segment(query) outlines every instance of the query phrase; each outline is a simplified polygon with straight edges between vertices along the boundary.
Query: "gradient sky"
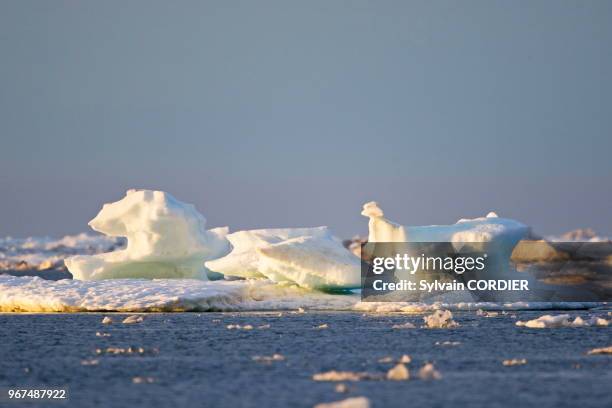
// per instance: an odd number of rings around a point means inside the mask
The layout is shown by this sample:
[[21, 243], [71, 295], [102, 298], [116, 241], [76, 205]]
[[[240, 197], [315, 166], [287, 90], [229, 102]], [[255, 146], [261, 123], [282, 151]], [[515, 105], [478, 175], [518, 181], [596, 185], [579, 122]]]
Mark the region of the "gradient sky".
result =
[[0, 0], [0, 236], [57, 235], [87, 231], [87, 224], [104, 202], [118, 200], [130, 187], [162, 189], [197, 206], [212, 226], [229, 225], [233, 230], [247, 228], [328, 225], [342, 237], [367, 232], [367, 220], [359, 215], [363, 202], [376, 199], [390, 219], [409, 225], [442, 224], [495, 211], [533, 226], [536, 233], [553, 234], [580, 227], [592, 227], [602, 234], [612, 234], [612, 2], [608, 1], [177, 1], [58, 1]]

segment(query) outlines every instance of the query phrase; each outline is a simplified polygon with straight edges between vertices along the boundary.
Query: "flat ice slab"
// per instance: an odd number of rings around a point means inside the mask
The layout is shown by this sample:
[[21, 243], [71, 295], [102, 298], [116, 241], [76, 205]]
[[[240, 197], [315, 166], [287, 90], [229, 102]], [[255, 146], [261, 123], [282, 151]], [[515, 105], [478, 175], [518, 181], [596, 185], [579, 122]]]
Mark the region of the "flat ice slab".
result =
[[428, 312], [439, 309], [460, 310], [496, 309], [500, 310], [545, 309], [581, 309], [601, 305], [596, 303], [545, 302], [487, 303], [450, 303], [442, 301], [431, 304], [402, 302], [361, 302], [359, 294], [328, 294], [316, 291], [311, 291], [292, 285], [277, 284], [269, 280], [210, 281], [184, 279], [172, 279], [156, 280], [134, 279], [87, 281], [70, 280], [50, 281], [35, 277], [18, 277], [0, 274], [0, 312], [86, 312], [103, 311], [136, 312], [225, 311], [249, 311], [294, 310], [301, 308], [308, 310], [357, 311], [375, 313], [402, 312]]

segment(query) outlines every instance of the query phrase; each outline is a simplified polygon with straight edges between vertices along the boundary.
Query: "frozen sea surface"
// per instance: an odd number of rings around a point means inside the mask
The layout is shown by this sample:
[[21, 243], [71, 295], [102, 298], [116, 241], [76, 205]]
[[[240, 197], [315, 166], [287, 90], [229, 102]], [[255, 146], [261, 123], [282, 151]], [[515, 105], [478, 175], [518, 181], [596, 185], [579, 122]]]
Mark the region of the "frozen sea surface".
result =
[[[491, 317], [477, 316], [475, 312], [455, 312], [455, 319], [461, 326], [454, 329], [392, 329], [393, 325], [409, 322], [422, 326], [422, 315], [388, 314], [363, 314], [354, 312], [308, 312], [304, 314], [281, 313], [190, 313], [146, 314], [142, 323], [120, 324], [125, 314], [76, 313], [72, 314], [0, 314], [0, 387], [65, 386], [69, 388], [70, 401], [54, 406], [94, 407], [311, 407], [316, 403], [340, 400], [352, 396], [367, 396], [375, 407], [556, 407], [612, 407], [612, 356], [585, 354], [592, 348], [612, 345], [612, 327], [533, 329], [515, 327], [515, 321], [533, 319], [544, 314], [540, 311], [518, 311]], [[408, 353], [413, 360], [410, 366], [413, 376], [424, 362], [434, 362], [443, 379], [435, 381], [364, 381], [347, 383], [349, 392], [342, 395], [334, 391], [335, 383], [312, 381], [312, 374], [330, 370], [385, 372], [393, 365], [377, 362], [384, 356], [398, 357]], [[144, 348], [144, 354], [96, 354], [96, 348]], [[286, 359], [265, 364], [253, 360], [253, 356], [272, 356], [276, 352]], [[607, 315], [607, 310], [570, 311], [571, 316]], [[526, 358], [526, 365], [505, 367], [502, 360]], [[253, 325], [253, 330], [227, 329], [228, 325]], [[116, 323], [104, 326], [101, 322], [105, 315], [112, 316]], [[52, 404], [11, 403], [7, 406], [48, 406]], [[435, 345], [444, 342], [461, 342], [457, 345]], [[142, 383], [134, 383], [134, 377], [143, 378]], [[106, 337], [97, 336], [96, 332], [111, 334]], [[328, 329], [314, 328], [327, 323]]]

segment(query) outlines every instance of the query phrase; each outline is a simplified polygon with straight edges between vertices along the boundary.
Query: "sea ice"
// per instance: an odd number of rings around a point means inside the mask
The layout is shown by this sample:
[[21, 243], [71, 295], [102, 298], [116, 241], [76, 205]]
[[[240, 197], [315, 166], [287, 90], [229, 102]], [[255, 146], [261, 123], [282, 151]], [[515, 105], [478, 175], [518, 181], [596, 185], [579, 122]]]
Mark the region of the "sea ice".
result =
[[257, 355], [252, 357], [252, 360], [258, 362], [266, 364], [269, 364], [275, 361], [284, 361], [285, 357], [280, 354], [276, 353], [270, 356], [261, 356]]
[[453, 316], [451, 311], [447, 310], [436, 310], [433, 314], [423, 317], [425, 323], [425, 327], [430, 328], [451, 328], [458, 327], [459, 324], [453, 320]]
[[397, 365], [387, 371], [386, 377], [388, 380], [397, 381], [401, 381], [410, 379], [410, 374], [408, 368], [403, 363], [398, 363]]
[[587, 352], [588, 355], [608, 354], [612, 354], [612, 346], [607, 347], [595, 348]]
[[93, 280], [127, 278], [184, 278], [207, 279], [207, 272], [204, 266], [204, 261], [225, 255], [229, 249], [229, 244], [225, 237], [228, 228], [219, 228], [205, 231], [205, 218], [198, 213], [193, 205], [180, 202], [169, 194], [162, 191], [140, 190], [129, 190], [124, 198], [114, 203], [106, 204], [94, 219], [88, 222], [92, 229], [112, 237], [127, 237], [127, 249], [89, 256], [82, 255], [66, 258], [65, 264], [76, 280]]
[[529, 321], [518, 321], [514, 324], [519, 327], [536, 328], [551, 328], [574, 327], [583, 327], [602, 326], [604, 327], [609, 325], [609, 320], [595, 316], [585, 320], [578, 315], [573, 321], [570, 321], [570, 315], [566, 314], [553, 316], [551, 315], [545, 315]]
[[392, 328], [393, 329], [413, 329], [417, 327], [413, 324], [409, 322], [405, 322], [405, 323], [393, 325]]
[[364, 372], [338, 371], [332, 370], [327, 372], [315, 374], [312, 377], [314, 381], [329, 381], [333, 382], [338, 381], [360, 381], [365, 380], [380, 379], [381, 375]]
[[121, 322], [124, 324], [131, 324], [140, 323], [144, 320], [142, 316], [138, 315], [132, 315], [127, 317]]
[[302, 287], [312, 289], [351, 289], [360, 287], [360, 260], [343, 246], [340, 240], [333, 236], [326, 227], [311, 228], [270, 229], [243, 231], [230, 234], [226, 237], [232, 245], [232, 251], [225, 257], [206, 262], [206, 266], [211, 270], [226, 275], [248, 278], [267, 278], [276, 282], [294, 283]]
[[333, 402], [324, 403], [320, 403], [314, 406], [314, 408], [370, 408], [371, 404], [369, 399], [365, 397], [351, 397], [353, 398], [348, 398], [344, 400]]
[[[392, 256], [410, 252], [407, 243], [449, 242], [457, 252], [467, 252], [480, 251], [488, 254], [486, 268], [481, 272], [471, 271], [470, 279], [517, 279], [516, 270], [510, 266], [509, 261], [513, 250], [517, 243], [529, 233], [529, 227], [515, 220], [500, 218], [495, 213], [491, 212], [487, 216], [473, 219], [462, 219], [452, 225], [439, 225], [407, 227], [392, 222], [384, 218], [384, 213], [376, 202], [368, 202], [363, 207], [362, 215], [369, 218], [369, 230], [368, 243], [390, 243], [383, 249], [390, 254], [376, 254], [378, 255]], [[404, 271], [396, 270], [396, 277], [408, 280], [414, 279], [413, 275]], [[365, 259], [372, 255], [366, 252], [371, 251], [376, 247], [365, 245]], [[497, 292], [496, 297], [510, 296], [510, 292], [506, 293]]]
[[421, 368], [418, 373], [419, 378], [423, 380], [438, 380], [442, 378], [440, 372], [436, 370], [436, 369], [432, 363], [425, 363]]
[[521, 359], [511, 359], [503, 360], [502, 363], [505, 366], [514, 366], [523, 365], [527, 364], [527, 360], [523, 358]]
[[91, 312], [95, 311], [140, 312], [203, 311], [265, 311], [294, 310], [298, 308], [307, 308], [311, 310], [351, 310], [352, 306], [359, 301], [359, 296], [352, 294], [330, 294], [317, 291], [311, 291], [294, 286], [283, 286], [267, 280], [211, 281], [184, 279], [132, 279], [89, 281], [69, 280], [52, 281], [34, 277], [17, 277], [6, 275], [0, 275], [0, 312]]

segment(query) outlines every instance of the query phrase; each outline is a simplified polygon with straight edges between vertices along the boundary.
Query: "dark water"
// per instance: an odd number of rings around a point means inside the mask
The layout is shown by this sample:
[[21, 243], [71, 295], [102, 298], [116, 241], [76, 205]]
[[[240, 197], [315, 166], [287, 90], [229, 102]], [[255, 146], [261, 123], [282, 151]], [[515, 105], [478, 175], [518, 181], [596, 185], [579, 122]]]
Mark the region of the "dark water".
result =
[[[612, 407], [612, 356], [588, 356], [584, 353], [591, 348], [612, 345], [612, 328], [527, 329], [516, 327], [510, 315], [484, 319], [468, 312], [455, 314], [461, 328], [392, 330], [391, 325], [409, 321], [420, 324], [420, 316], [370, 315], [348, 313], [264, 314], [243, 313], [169, 314], [149, 314], [143, 323], [102, 325], [102, 314], [0, 315], [0, 386], [68, 386], [70, 395], [69, 402], [52, 404], [9, 402], [6, 406], [135, 407], [310, 407], [317, 403], [338, 400], [353, 396], [367, 396], [375, 407], [519, 407]], [[333, 390], [336, 383], [313, 382], [312, 374], [329, 370], [384, 372], [393, 365], [377, 362], [386, 355], [398, 357], [404, 353], [412, 356], [412, 375], [425, 361], [433, 361], [444, 378], [437, 381], [411, 380], [407, 382], [367, 381], [348, 383], [350, 391], [340, 395]], [[140, 346], [146, 350], [143, 355], [96, 355], [96, 348]], [[287, 359], [266, 365], [252, 360], [254, 355], [269, 355], [281, 353]], [[525, 366], [504, 367], [500, 361], [510, 358], [527, 358]], [[249, 331], [226, 329], [227, 324], [252, 324], [255, 328]], [[518, 319], [524, 320], [541, 316], [544, 312], [517, 312]], [[154, 383], [134, 384], [133, 377], [153, 377]], [[442, 347], [435, 342], [460, 341], [461, 345]], [[606, 311], [570, 313], [574, 315], [606, 315]], [[99, 365], [83, 366], [81, 361], [98, 358]], [[323, 323], [330, 325], [325, 331], [312, 328]], [[96, 337], [96, 331], [110, 333], [112, 337]], [[125, 315], [114, 315], [116, 323]], [[270, 323], [268, 330], [256, 328]]]

